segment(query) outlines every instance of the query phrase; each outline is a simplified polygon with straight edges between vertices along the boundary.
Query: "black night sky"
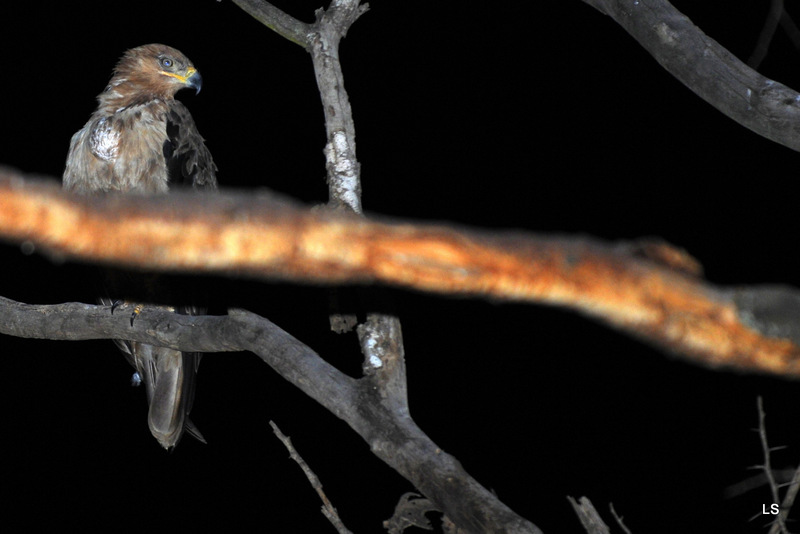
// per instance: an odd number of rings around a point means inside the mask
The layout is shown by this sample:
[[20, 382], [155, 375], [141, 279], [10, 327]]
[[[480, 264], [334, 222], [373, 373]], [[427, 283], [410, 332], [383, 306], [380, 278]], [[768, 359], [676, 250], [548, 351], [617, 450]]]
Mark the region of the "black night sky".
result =
[[[799, 156], [733, 123], [676, 81], [615, 23], [581, 1], [477, 3], [376, 0], [344, 39], [340, 52], [356, 125], [366, 210], [421, 221], [450, 221], [473, 227], [591, 235], [610, 240], [657, 236], [685, 248], [704, 264], [708, 280], [721, 285], [776, 283], [800, 286], [796, 185]], [[772, 501], [766, 488], [728, 500], [723, 489], [754, 474], [746, 468], [762, 461], [756, 432], [756, 396], [763, 395], [771, 444], [789, 446], [772, 457], [777, 468], [800, 462], [800, 390], [797, 383], [696, 368], [578, 315], [547, 307], [458, 299], [391, 289], [404, 329], [412, 415], [426, 433], [505, 503], [547, 532], [582, 532], [565, 496], [588, 496], [610, 522], [610, 501], [633, 532], [761, 532], [766, 519], [747, 520]], [[3, 514], [12, 531], [71, 527], [109, 531], [188, 529], [334, 532], [319, 511], [320, 501], [267, 424], [274, 419], [318, 475], [346, 525], [357, 533], [378, 532], [410, 484], [379, 461], [349, 427], [283, 380], [259, 359], [248, 353], [206, 355], [201, 366], [193, 419], [209, 441], [206, 446], [186, 437], [171, 455], [162, 450], [147, 430], [145, 393], [129, 386], [131, 370], [110, 341], [58, 342], [4, 337], [0, 336]], [[0, 10], [0, 163], [34, 175], [61, 176], [71, 135], [85, 123], [123, 50], [153, 41], [183, 50], [204, 76], [201, 95], [182, 94], [217, 163], [223, 188], [268, 188], [310, 204], [325, 202], [324, 125], [309, 54], [263, 27], [230, 2], [145, 0], [138, 2], [5, 2]], [[345, 370], [357, 373], [361, 360], [354, 334], [337, 336], [328, 329], [327, 288], [210, 277], [201, 280], [221, 306], [242, 306], [268, 318]], [[93, 302], [93, 267], [73, 262], [58, 264], [9, 242], [1, 247], [0, 295], [28, 303]], [[748, 57], [762, 27], [768, 1], [682, 1], [674, 5], [740, 58]], [[780, 30], [761, 73], [800, 90], [800, 58]], [[307, 22], [323, 0], [274, 3]]]

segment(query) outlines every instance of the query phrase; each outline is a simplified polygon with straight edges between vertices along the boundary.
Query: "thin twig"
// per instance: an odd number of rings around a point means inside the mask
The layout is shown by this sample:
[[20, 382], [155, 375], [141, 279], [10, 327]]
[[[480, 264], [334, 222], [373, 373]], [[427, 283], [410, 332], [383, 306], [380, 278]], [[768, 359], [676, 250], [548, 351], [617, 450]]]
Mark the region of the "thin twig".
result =
[[623, 516], [618, 515], [614, 507], [613, 503], [609, 503], [609, 507], [612, 514], [618, 524], [626, 534], [632, 534], [628, 527], [623, 523]]
[[779, 502], [779, 496], [776, 482], [773, 475], [771, 465], [770, 451], [768, 443], [765, 425], [765, 413], [763, 409], [763, 400], [761, 396], [757, 396], [757, 402], [759, 421], [759, 426], [758, 431], [765, 463], [761, 466], [767, 479], [770, 488], [772, 493], [773, 503]]
[[800, 30], [786, 10], [784, 9], [780, 22], [782, 28], [788, 37], [796, 51], [800, 51]]
[[783, 0], [771, 0], [771, 4], [763, 27], [761, 31], [755, 48], [748, 60], [747, 65], [753, 69], [757, 69], [766, 56], [770, 44], [774, 37], [774, 35], [784, 10]]
[[283, 434], [278, 427], [273, 421], [268, 421], [274, 432], [290, 453], [290, 457], [300, 466], [307, 478], [319, 496], [323, 503], [322, 510], [323, 515], [328, 519], [340, 534], [353, 534], [345, 526], [339, 517], [335, 507], [331, 503], [324, 491], [320, 480], [297, 451], [291, 442], [291, 438]]
[[[778, 485], [773, 475], [771, 463], [771, 454], [772, 450], [769, 446], [766, 432], [765, 421], [766, 414], [763, 408], [763, 400], [761, 396], [757, 396], [757, 402], [759, 421], [758, 431], [764, 459], [763, 465], [761, 466], [767, 479], [772, 495], [772, 502], [778, 504], [780, 500]], [[786, 528], [784, 515], [781, 511], [777, 516], [769, 531], [769, 534], [778, 534], [779, 531], [783, 534], [788, 534]]]
[[232, 0], [235, 4], [269, 28], [288, 40], [308, 49], [309, 43], [308, 38], [310, 31], [310, 25], [302, 22], [285, 13], [264, 0]]

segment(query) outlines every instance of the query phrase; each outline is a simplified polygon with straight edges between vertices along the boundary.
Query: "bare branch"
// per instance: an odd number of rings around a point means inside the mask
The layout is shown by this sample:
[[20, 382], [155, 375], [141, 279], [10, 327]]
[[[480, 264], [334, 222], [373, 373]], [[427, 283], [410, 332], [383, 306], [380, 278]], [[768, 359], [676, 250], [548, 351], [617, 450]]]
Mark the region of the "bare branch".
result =
[[379, 282], [447, 294], [468, 294], [567, 307], [596, 318], [698, 364], [800, 378], [800, 293], [788, 287], [761, 287], [719, 288], [661, 261], [639, 256], [629, 244], [607, 244], [585, 237], [548, 237], [518, 233], [492, 234], [437, 226], [379, 222], [327, 211], [302, 209], [268, 195], [175, 193], [163, 198], [89, 198], [66, 194], [55, 185], [23, 181], [19, 175], [0, 172], [0, 235], [56, 255], [158, 270], [222, 272], [256, 277], [331, 284]]
[[269, 423], [278, 439], [282, 442], [289, 452], [292, 459], [300, 466], [308, 480], [323, 502], [322, 513], [332, 524], [340, 534], [353, 534], [345, 526], [339, 517], [335, 507], [331, 503], [324, 491], [321, 482], [317, 476], [296, 450], [293, 445], [290, 438], [281, 432], [277, 425], [272, 420]]
[[282, 376], [353, 428], [369, 445], [373, 453], [407, 479], [467, 532], [540, 532], [536, 527], [516, 514], [470, 476], [455, 458], [444, 452], [416, 425], [407, 413], [399, 413], [394, 403], [385, 401], [370, 377], [356, 380], [337, 370], [307, 346], [266, 319], [243, 310], [230, 310], [228, 316], [186, 316], [146, 307], [136, 320], [135, 327], [131, 328], [128, 314], [111, 314], [108, 307], [73, 303], [57, 305], [26, 305], [0, 297], [0, 333], [32, 338], [73, 340], [122, 338], [189, 352], [214, 352], [249, 351], [256, 354]]
[[236, 5], [255, 18], [260, 22], [286, 39], [299, 45], [306, 49], [309, 47], [308, 38], [311, 29], [311, 25], [302, 22], [290, 16], [266, 1], [262, 0], [232, 0]]
[[[330, 4], [328, 11], [317, 10], [317, 19], [309, 36], [310, 51], [325, 120], [327, 140], [324, 150], [326, 159], [327, 181], [329, 193], [328, 207], [362, 215], [360, 168], [356, 155], [355, 128], [348, 96], [344, 84], [344, 78], [338, 51], [339, 44], [349, 28], [363, 11], [359, 6], [359, 0], [341, 0]], [[352, 330], [359, 322], [354, 309], [347, 309], [349, 295], [334, 288], [332, 292], [330, 320], [332, 330], [341, 333]], [[373, 331], [374, 342], [379, 342], [378, 331]]]
[[[325, 117], [325, 121], [328, 140], [325, 149], [329, 190], [329, 205], [335, 209], [362, 213], [360, 167], [356, 155], [355, 128], [338, 52], [339, 42], [346, 34], [349, 28], [367, 9], [367, 5], [361, 6], [359, 0], [342, 0], [332, 3], [328, 10], [320, 13], [311, 38], [311, 53]], [[377, 387], [386, 403], [394, 406], [398, 414], [408, 414], [406, 373], [400, 320], [395, 316], [376, 313], [369, 313], [364, 324], [359, 325], [357, 330], [365, 360], [364, 366], [365, 374], [374, 378]]]
[[758, 431], [764, 457], [764, 464], [761, 466], [766, 477], [772, 493], [773, 502], [778, 504], [779, 498], [777, 484], [774, 478], [770, 461], [770, 450], [767, 439], [765, 424], [765, 413], [763, 409], [763, 401], [761, 396], [757, 396], [757, 402], [759, 421]]
[[787, 520], [789, 514], [800, 491], [800, 464], [798, 464], [791, 479], [788, 483], [788, 488], [780, 507], [781, 508], [780, 515], [783, 517], [784, 525]]
[[698, 28], [686, 17], [665, 0], [583, 0], [588, 4], [611, 17], [638, 41], [666, 70], [699, 96], [727, 116], [761, 136], [795, 150], [800, 149], [800, 94], [778, 82], [766, 78], [743, 63]]
[[583, 527], [588, 534], [610, 534], [610, 529], [604, 522], [590, 500], [586, 497], [581, 497], [577, 502], [573, 497], [569, 496], [567, 498], [573, 509], [577, 515]]
[[613, 503], [609, 503], [609, 507], [612, 514], [618, 524], [625, 534], [633, 534], [630, 530], [623, 522], [623, 516], [618, 515], [613, 505]]
[[174, 194], [167, 198], [84, 198], [65, 194], [56, 188], [8, 178], [0, 180], [0, 233], [61, 255], [166, 270], [222, 271], [261, 277], [330, 283], [379, 281], [450, 294], [475, 294], [569, 306], [711, 366], [724, 366], [800, 377], [800, 350], [792, 316], [800, 311], [800, 299], [791, 290], [747, 288], [722, 290], [655, 262], [630, 255], [626, 247], [602, 244], [586, 238], [560, 238], [513, 235], [492, 236], [442, 227], [381, 223], [332, 213], [300, 209], [267, 196]]
[[798, 51], [800, 51], [800, 30], [785, 9], [780, 20], [781, 26], [794, 47]]
[[371, 313], [363, 324], [358, 326], [357, 331], [364, 358], [364, 374], [373, 379], [387, 401], [394, 404], [399, 413], [408, 413], [407, 387], [403, 344], [400, 321], [395, 317], [383, 314]]
[[340, 0], [332, 3], [328, 10], [317, 13], [318, 18], [309, 37], [311, 55], [325, 119], [327, 142], [325, 150], [330, 202], [331, 207], [344, 207], [356, 213], [362, 213], [361, 198], [360, 167], [356, 157], [355, 127], [348, 95], [345, 89], [344, 77], [339, 56], [339, 44], [351, 25], [367, 10], [367, 6], [359, 6], [359, 0]]
[[[738, 482], [730, 485], [725, 488], [723, 494], [725, 498], [733, 498], [762, 487], [768, 483], [766, 475], [762, 472]], [[790, 485], [797, 470], [791, 466], [790, 468], [774, 469], [772, 471], [773, 477], [780, 487]], [[754, 466], [753, 467], [763, 471], [762, 466]]]
[[331, 205], [335, 207], [344, 206], [357, 213], [362, 213], [361, 201], [360, 168], [355, 155], [355, 130], [349, 100], [344, 87], [344, 79], [339, 58], [338, 44], [351, 25], [369, 9], [367, 5], [360, 5], [360, 0], [339, 0], [332, 2], [328, 10], [318, 10], [316, 22], [311, 25], [303, 23], [284, 13], [264, 0], [233, 0], [237, 5], [267, 26], [286, 38], [310, 50], [322, 103], [328, 140], [325, 149]]
[[[780, 502], [779, 488], [774, 476], [771, 463], [771, 453], [776, 448], [769, 448], [765, 424], [765, 419], [766, 415], [763, 406], [763, 400], [761, 396], [757, 396], [757, 402], [759, 422], [758, 431], [764, 459], [764, 463], [761, 467], [765, 476], [772, 495], [772, 503], [776, 504]], [[789, 534], [786, 525], [786, 521], [789, 509], [785, 509], [781, 508], [770, 528], [769, 534]]]
[[747, 62], [747, 65], [754, 69], [757, 69], [766, 56], [770, 44], [773, 38], [778, 25], [784, 12], [784, 5], [783, 0], [771, 0], [770, 8], [768, 14], [754, 50]]
[[[338, 0], [331, 3], [327, 10], [317, 12], [317, 19], [309, 36], [310, 49], [325, 118], [327, 141], [324, 151], [326, 157], [329, 192], [329, 207], [362, 215], [360, 168], [356, 155], [355, 126], [339, 57], [339, 43], [355, 20], [367, 10], [366, 5], [360, 7], [360, 0]], [[385, 408], [396, 418], [410, 420], [403, 343], [400, 322], [396, 316], [369, 312], [365, 322], [358, 326], [357, 330], [365, 360], [363, 369], [367, 380], [371, 381]], [[352, 318], [335, 313], [331, 318], [331, 325], [347, 325]]]

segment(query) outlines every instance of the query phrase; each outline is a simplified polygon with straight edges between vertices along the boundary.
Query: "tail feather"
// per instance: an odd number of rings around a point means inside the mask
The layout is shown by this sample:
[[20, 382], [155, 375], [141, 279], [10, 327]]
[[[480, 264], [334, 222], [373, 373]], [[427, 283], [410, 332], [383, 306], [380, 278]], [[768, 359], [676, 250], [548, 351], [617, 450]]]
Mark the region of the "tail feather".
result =
[[[193, 403], [196, 375], [201, 355], [200, 353], [188, 353], [141, 343], [122, 340], [114, 340], [145, 386], [149, 406], [148, 413], [148, 426], [152, 434], [163, 448], [172, 449], [177, 445], [185, 431], [203, 443], [207, 442], [189, 417]], [[146, 305], [147, 309], [157, 308], [174, 311], [171, 307], [156, 305]], [[104, 298], [100, 301], [107, 305], [112, 305], [111, 299]], [[191, 313], [196, 311], [192, 309], [187, 311]]]

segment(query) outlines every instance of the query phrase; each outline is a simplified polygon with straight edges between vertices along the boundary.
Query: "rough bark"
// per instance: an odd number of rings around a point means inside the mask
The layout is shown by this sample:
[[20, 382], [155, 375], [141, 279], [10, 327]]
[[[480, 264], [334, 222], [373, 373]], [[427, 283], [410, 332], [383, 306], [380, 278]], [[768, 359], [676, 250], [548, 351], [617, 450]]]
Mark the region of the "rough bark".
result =
[[703, 32], [666, 0], [583, 0], [588, 4], [610, 17], [621, 26], [671, 74], [704, 100], [741, 125], [764, 137], [794, 150], [800, 150], [800, 94], [778, 82], [767, 78], [748, 66]]

